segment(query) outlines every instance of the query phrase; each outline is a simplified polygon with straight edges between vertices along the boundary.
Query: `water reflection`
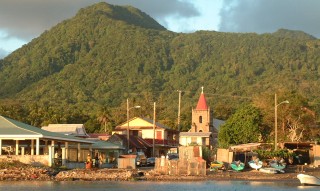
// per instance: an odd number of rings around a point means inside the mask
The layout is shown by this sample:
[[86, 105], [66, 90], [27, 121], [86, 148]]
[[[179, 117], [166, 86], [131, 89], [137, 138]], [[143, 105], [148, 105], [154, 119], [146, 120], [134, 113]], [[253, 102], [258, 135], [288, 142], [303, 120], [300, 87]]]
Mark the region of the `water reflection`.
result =
[[287, 181], [265, 182], [236, 181], [216, 181], [194, 182], [116, 182], [94, 181], [82, 181], [54, 182], [50, 181], [32, 182], [23, 182], [19, 181], [15, 182], [11, 182], [0, 182], [0, 190], [13, 191], [53, 191], [87, 191], [91, 190], [100, 191], [121, 191], [125, 190], [138, 191], [168, 191], [166, 190], [175, 191], [213, 191], [211, 190], [220, 191], [226, 191], [230, 190], [235, 191], [255, 191], [259, 190], [260, 191], [281, 190], [285, 191], [292, 190], [302, 190], [319, 191], [320, 187], [312, 186], [301, 186], [295, 181]]

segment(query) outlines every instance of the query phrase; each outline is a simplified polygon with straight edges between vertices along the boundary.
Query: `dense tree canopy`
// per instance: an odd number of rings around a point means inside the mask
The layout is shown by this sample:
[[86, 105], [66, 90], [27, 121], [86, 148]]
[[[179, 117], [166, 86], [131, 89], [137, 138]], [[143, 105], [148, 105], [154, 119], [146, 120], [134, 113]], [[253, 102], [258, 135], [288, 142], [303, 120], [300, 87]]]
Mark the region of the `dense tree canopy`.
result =
[[219, 145], [220, 147], [227, 148], [231, 145], [244, 144], [254, 142], [258, 142], [262, 132], [261, 131], [260, 127], [262, 123], [262, 117], [258, 109], [250, 105], [245, 105], [236, 110], [236, 111], [220, 128], [218, 137]]
[[[178, 89], [183, 92], [181, 106], [181, 124], [184, 131], [191, 127], [191, 110], [196, 104], [200, 91], [200, 87], [204, 86], [208, 103], [213, 110], [216, 118], [226, 120], [241, 103], [252, 103], [260, 109], [263, 116], [263, 130], [268, 136], [273, 130], [272, 108], [272, 98], [275, 92], [291, 92], [304, 98], [303, 106], [316, 113], [320, 112], [318, 91], [315, 87], [320, 87], [320, 41], [300, 31], [293, 31], [282, 29], [272, 34], [234, 33], [227, 33], [211, 31], [201, 31], [187, 34], [168, 31], [149, 16], [132, 7], [122, 7], [99, 3], [80, 10], [76, 16], [60, 23], [0, 61], [0, 114], [40, 127], [49, 123], [86, 123], [90, 132], [104, 131], [101, 109], [107, 107], [110, 115], [106, 128], [126, 121], [126, 101], [128, 97], [131, 103], [143, 106], [137, 111], [133, 111], [132, 116], [153, 117], [153, 102], [157, 103], [157, 121], [177, 129]], [[300, 117], [299, 122], [306, 128], [312, 126], [313, 135], [305, 139], [311, 139], [319, 135], [318, 119], [316, 114], [312, 125], [306, 118]], [[297, 104], [285, 113], [279, 112], [279, 120], [286, 123], [290, 114], [302, 106]], [[290, 120], [295, 122], [299, 114]], [[265, 99], [255, 99], [260, 95]], [[287, 99], [284, 93], [282, 98]]]

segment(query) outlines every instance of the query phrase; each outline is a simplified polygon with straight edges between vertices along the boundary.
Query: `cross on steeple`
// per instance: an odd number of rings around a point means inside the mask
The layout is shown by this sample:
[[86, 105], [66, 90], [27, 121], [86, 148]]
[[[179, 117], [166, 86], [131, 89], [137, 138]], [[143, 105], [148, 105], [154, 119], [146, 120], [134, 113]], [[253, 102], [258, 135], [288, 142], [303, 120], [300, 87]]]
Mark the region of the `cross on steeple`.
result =
[[201, 89], [202, 87], [202, 91], [201, 94], [203, 94], [203, 91], [204, 87], [202, 85]]

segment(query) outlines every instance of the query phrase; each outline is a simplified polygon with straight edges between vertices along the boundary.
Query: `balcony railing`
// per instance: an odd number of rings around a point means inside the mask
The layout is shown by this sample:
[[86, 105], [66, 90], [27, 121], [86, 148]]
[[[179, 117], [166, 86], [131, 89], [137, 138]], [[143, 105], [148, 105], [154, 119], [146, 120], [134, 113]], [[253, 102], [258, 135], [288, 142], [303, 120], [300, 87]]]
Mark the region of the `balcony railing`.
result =
[[[154, 139], [155, 141], [155, 145], [159, 145], [170, 146], [179, 146], [179, 142], [175, 140], [171, 140], [159, 139]], [[153, 139], [145, 139], [149, 144], [153, 144]]]

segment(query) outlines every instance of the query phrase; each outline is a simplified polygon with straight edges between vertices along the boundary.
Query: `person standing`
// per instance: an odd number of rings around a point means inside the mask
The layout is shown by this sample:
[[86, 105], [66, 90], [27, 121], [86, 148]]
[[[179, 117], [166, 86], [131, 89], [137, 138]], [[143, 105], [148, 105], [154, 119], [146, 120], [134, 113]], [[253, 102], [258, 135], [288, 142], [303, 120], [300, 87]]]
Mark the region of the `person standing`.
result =
[[92, 167], [92, 159], [90, 154], [88, 152], [87, 156], [86, 165], [86, 169], [91, 169]]
[[99, 153], [95, 153], [95, 167], [98, 168], [99, 168]]
[[160, 167], [162, 172], [165, 172], [166, 171], [165, 168], [166, 159], [164, 154], [162, 152], [160, 160]]

